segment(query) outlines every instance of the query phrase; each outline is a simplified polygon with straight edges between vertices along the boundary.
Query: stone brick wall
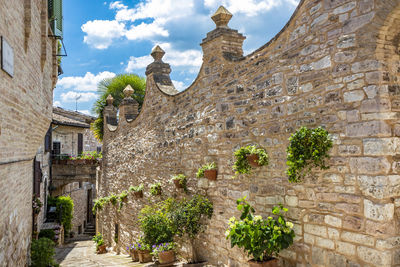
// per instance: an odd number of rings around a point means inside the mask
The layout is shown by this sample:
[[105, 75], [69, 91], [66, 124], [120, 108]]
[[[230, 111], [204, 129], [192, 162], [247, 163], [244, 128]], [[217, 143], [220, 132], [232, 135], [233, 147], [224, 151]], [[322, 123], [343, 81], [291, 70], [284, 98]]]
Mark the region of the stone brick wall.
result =
[[10, 77], [6, 72], [0, 69], [0, 194], [0, 200], [2, 204], [0, 215], [0, 266], [25, 266], [28, 258], [32, 227], [32, 210], [31, 206], [33, 173], [33, 160], [38, 149], [50, 124], [52, 108], [52, 91], [57, 80], [57, 64], [55, 56], [57, 46], [55, 40], [48, 37], [49, 31], [47, 19], [47, 1], [13, 0], [13, 1], [0, 1], [0, 35], [6, 39], [13, 49], [14, 53], [14, 77]]
[[[288, 218], [295, 223], [296, 241], [291, 248], [281, 253], [282, 266], [400, 266], [400, 217], [399, 134], [398, 112], [400, 89], [399, 26], [400, 0], [304, 0], [281, 32], [263, 47], [244, 57], [240, 48], [243, 38], [235, 31], [222, 26], [209, 33], [202, 43], [203, 53], [203, 64], [197, 78], [187, 90], [173, 95], [166, 93], [174, 91], [169, 75], [169, 65], [161, 61], [162, 53], [155, 49], [153, 55], [156, 61], [147, 67], [147, 84], [145, 101], [140, 114], [132, 123], [125, 120], [125, 107], [120, 108], [119, 126], [110, 125], [117, 113], [110, 105], [105, 111], [105, 132], [102, 171], [98, 177], [98, 196], [104, 196], [123, 191], [131, 185], [145, 184], [145, 198], [141, 200], [129, 199], [127, 204], [119, 214], [114, 207], [107, 207], [97, 216], [98, 230], [104, 234], [108, 243], [118, 250], [137, 237], [137, 213], [145, 204], [172, 196], [181, 197], [184, 193], [176, 190], [169, 180], [171, 175], [181, 173], [187, 174], [190, 194], [200, 192], [208, 195], [214, 203], [215, 210], [206, 232], [198, 241], [197, 248], [202, 257], [215, 265], [246, 266], [246, 257], [241, 251], [231, 248], [224, 235], [230, 217], [237, 214], [234, 201], [245, 194], [262, 216], [269, 215], [272, 206], [280, 202], [289, 208]], [[322, 125], [330, 132], [334, 140], [329, 171], [315, 171], [300, 184], [290, 184], [285, 173], [288, 137], [302, 125], [313, 127]], [[270, 157], [270, 165], [254, 170], [252, 174], [235, 177], [232, 168], [234, 160], [233, 151], [246, 144], [259, 144], [266, 148]], [[214, 182], [194, 178], [199, 166], [214, 160], [218, 165], [218, 179]], [[162, 183], [164, 194], [160, 197], [150, 197], [148, 185], [157, 181]], [[119, 224], [119, 244], [113, 241], [115, 224]]]

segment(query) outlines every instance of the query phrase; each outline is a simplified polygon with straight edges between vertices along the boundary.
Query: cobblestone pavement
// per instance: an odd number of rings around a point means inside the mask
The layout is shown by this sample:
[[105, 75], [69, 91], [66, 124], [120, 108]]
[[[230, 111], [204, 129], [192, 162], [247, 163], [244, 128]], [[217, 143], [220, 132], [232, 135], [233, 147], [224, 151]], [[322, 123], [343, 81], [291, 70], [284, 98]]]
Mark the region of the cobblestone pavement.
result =
[[148, 264], [140, 264], [136, 262], [132, 262], [131, 258], [126, 255], [117, 255], [113, 252], [109, 252], [105, 254], [96, 254], [94, 242], [90, 240], [84, 240], [80, 241], [76, 241], [63, 245], [62, 247], [56, 248], [56, 261], [59, 263], [61, 267], [96, 267], [100, 266], [103, 267], [112, 266], [129, 267], [133, 267], [148, 266]]

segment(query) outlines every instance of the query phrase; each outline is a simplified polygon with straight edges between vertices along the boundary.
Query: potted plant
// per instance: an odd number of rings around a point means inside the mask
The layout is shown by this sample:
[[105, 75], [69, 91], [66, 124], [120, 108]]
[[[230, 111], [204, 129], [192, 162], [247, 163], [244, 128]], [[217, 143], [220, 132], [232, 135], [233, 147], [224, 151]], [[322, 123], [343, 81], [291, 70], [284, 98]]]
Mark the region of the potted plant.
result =
[[265, 219], [258, 215], [254, 215], [255, 210], [245, 199], [245, 197], [237, 200], [237, 209], [242, 212], [240, 219], [239, 221], [234, 217], [231, 218], [229, 222], [229, 227], [226, 232], [226, 238], [231, 240], [231, 247], [237, 246], [244, 249], [249, 256], [253, 258], [249, 262], [250, 267], [278, 267], [278, 259], [276, 258], [281, 250], [288, 248], [293, 243], [293, 239], [295, 236], [293, 229], [293, 223], [285, 221], [283, 214], [288, 210], [281, 205], [272, 208], [272, 213], [278, 218], [269, 217]]
[[41, 198], [39, 198], [35, 196], [33, 196], [32, 203], [32, 210], [35, 215], [39, 214], [41, 210], [41, 208], [43, 205], [40, 199]]
[[172, 176], [171, 180], [174, 184], [176, 188], [182, 188], [186, 190], [187, 186], [187, 177], [183, 174], [179, 174]]
[[233, 167], [236, 174], [245, 174], [250, 173], [252, 167], [255, 167], [268, 165], [269, 162], [268, 155], [264, 149], [260, 147], [254, 145], [250, 145], [245, 147], [242, 147], [235, 151], [234, 154], [236, 161]]
[[162, 183], [158, 182], [153, 184], [150, 186], [150, 194], [154, 196], [159, 195], [161, 195], [162, 191], [161, 184]]
[[165, 243], [162, 243], [158, 245], [153, 245], [152, 250], [153, 248], [152, 254], [154, 257], [158, 259], [159, 263], [163, 266], [172, 266], [175, 261], [175, 250], [174, 252], [175, 247], [175, 243], [173, 242], [169, 242]]
[[197, 178], [202, 178], [204, 177], [210, 180], [216, 180], [217, 174], [217, 166], [215, 162], [211, 162], [204, 165], [200, 168], [198, 170], [197, 175], [196, 173]]
[[123, 203], [126, 203], [128, 194], [128, 191], [124, 190], [123, 192], [118, 195], [119, 206], [118, 210], [119, 212], [122, 208], [123, 207]]
[[138, 258], [140, 263], [146, 263], [152, 261], [152, 258], [150, 245], [146, 244], [143, 240], [139, 240], [139, 241], [137, 244]]
[[205, 263], [201, 263], [194, 248], [194, 242], [199, 233], [203, 232], [205, 229], [205, 219], [210, 219], [212, 215], [213, 211], [213, 206], [212, 202], [205, 197], [200, 195], [195, 195], [192, 199], [180, 201], [173, 205], [173, 208], [170, 208], [172, 214], [171, 217], [173, 229], [175, 233], [179, 236], [184, 236], [188, 238], [190, 242], [191, 246], [191, 250], [192, 254], [186, 266], [198, 266]]
[[102, 254], [107, 252], [106, 249], [106, 245], [104, 243], [103, 237], [101, 233], [97, 233], [92, 239], [96, 244], [96, 248], [97, 254]]
[[139, 261], [138, 251], [137, 246], [138, 248], [138, 244], [136, 243], [134, 243], [132, 244], [128, 246], [127, 245], [127, 250], [131, 257], [133, 262]]
[[131, 186], [129, 189], [130, 192], [133, 192], [135, 197], [138, 198], [143, 198], [143, 188], [144, 188], [143, 184], [138, 185], [140, 186]]

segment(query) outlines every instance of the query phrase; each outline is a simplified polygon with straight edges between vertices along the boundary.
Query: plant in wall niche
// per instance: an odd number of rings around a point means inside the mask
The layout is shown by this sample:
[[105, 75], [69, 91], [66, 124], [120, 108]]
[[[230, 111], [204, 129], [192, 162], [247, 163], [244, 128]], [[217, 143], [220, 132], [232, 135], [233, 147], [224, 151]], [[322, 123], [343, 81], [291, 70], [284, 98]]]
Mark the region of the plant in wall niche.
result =
[[216, 180], [217, 174], [217, 166], [215, 162], [211, 162], [204, 165], [200, 168], [198, 169], [197, 174], [196, 173], [197, 178], [201, 178], [205, 177], [210, 180]]
[[254, 145], [250, 145], [245, 147], [242, 147], [235, 151], [234, 154], [236, 161], [233, 167], [236, 174], [245, 174], [250, 173], [252, 167], [263, 166], [268, 165], [269, 161], [268, 155], [266, 151], [262, 148]]
[[123, 206], [123, 203], [127, 200], [128, 192], [129, 191], [124, 190], [123, 192], [118, 195], [119, 206], [118, 211], [120, 211]]
[[133, 192], [135, 196], [136, 197], [138, 198], [142, 198], [143, 196], [143, 191], [144, 187], [143, 184], [138, 185], [140, 186], [130, 186], [129, 191], [129, 192]]
[[187, 189], [187, 177], [183, 174], [180, 174], [172, 176], [171, 180], [175, 185], [178, 188], [183, 188], [185, 191], [186, 193]]
[[110, 201], [112, 205], [115, 206], [117, 204], [118, 200], [118, 196], [117, 196], [113, 194], [112, 194], [108, 197], [109, 199], [109, 203]]
[[321, 127], [310, 129], [306, 127], [302, 127], [290, 136], [289, 140], [290, 142], [287, 148], [287, 164], [288, 166], [287, 173], [290, 182], [299, 182], [310, 172], [312, 168], [317, 167], [321, 169], [327, 169], [330, 167], [325, 165], [325, 160], [330, 158], [328, 151], [332, 148], [333, 144], [328, 132]]
[[293, 239], [295, 236], [293, 229], [293, 223], [285, 221], [283, 214], [288, 210], [281, 205], [272, 208], [272, 212], [276, 218], [270, 217], [264, 219], [258, 215], [254, 215], [255, 211], [244, 198], [237, 200], [237, 209], [242, 212], [240, 219], [239, 221], [233, 216], [229, 221], [229, 227], [226, 232], [226, 238], [231, 240], [231, 247], [237, 246], [244, 249], [252, 259], [249, 263], [251, 267], [264, 266], [265, 262], [270, 262], [267, 266], [274, 267], [278, 267], [278, 260], [273, 256], [277, 257], [279, 252], [293, 244]]
[[158, 182], [153, 184], [150, 186], [150, 194], [154, 196], [159, 195], [161, 195], [162, 190], [161, 185], [161, 184], [162, 183]]

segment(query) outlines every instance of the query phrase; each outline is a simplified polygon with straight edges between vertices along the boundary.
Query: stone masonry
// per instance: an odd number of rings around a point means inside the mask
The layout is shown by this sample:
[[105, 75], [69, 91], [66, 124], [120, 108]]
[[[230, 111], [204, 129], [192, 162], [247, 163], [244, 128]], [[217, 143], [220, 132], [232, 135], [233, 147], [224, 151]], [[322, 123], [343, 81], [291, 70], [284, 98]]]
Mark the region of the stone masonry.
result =
[[[221, 8], [213, 18], [218, 26], [202, 40], [203, 64], [197, 78], [189, 88], [177, 94], [169, 78], [170, 66], [162, 61], [164, 52], [158, 48], [154, 49], [152, 55], [156, 60], [147, 67], [147, 86], [144, 104], [138, 117], [124, 104], [119, 107], [119, 123], [111, 98], [105, 112], [104, 160], [98, 179], [98, 196], [117, 194], [131, 186], [145, 183], [145, 195], [144, 200], [135, 200], [132, 196], [119, 214], [112, 206], [106, 208], [97, 216], [98, 230], [104, 234], [108, 243], [117, 250], [138, 237], [137, 214], [144, 205], [171, 196], [181, 197], [185, 192], [178, 191], [169, 181], [171, 175], [181, 173], [187, 174], [190, 194], [200, 192], [212, 199], [215, 209], [207, 230], [198, 240], [197, 249], [203, 258], [218, 266], [247, 266], [245, 253], [231, 247], [224, 235], [230, 217], [237, 214], [235, 200], [245, 194], [261, 215], [268, 216], [272, 206], [281, 203], [289, 208], [288, 218], [295, 223], [296, 240], [291, 248], [281, 253], [281, 266], [400, 266], [400, 121], [400, 0], [305, 0], [300, 2], [293, 16], [281, 32], [265, 45], [247, 56], [242, 55], [243, 36], [226, 25], [231, 15]], [[330, 132], [334, 140], [329, 171], [315, 171], [303, 183], [290, 184], [285, 173], [288, 137], [303, 125], [310, 127], [324, 126]], [[232, 166], [234, 161], [233, 152], [238, 148], [248, 144], [261, 144], [271, 157], [269, 166], [255, 169], [251, 174], [234, 177]], [[211, 161], [218, 163], [218, 177], [216, 182], [196, 178], [195, 173], [200, 166]], [[158, 181], [162, 183], [162, 197], [150, 197], [148, 185]], [[114, 244], [115, 225], [119, 225], [119, 243]]]
[[10, 1], [0, 1], [0, 34], [10, 45], [13, 49], [14, 55], [14, 73], [13, 78], [4, 71], [0, 69], [0, 200], [2, 204], [0, 211], [0, 266], [26, 266], [29, 258], [29, 253], [32, 230], [32, 206], [33, 160], [38, 149], [42, 143], [51, 121], [53, 89], [57, 81], [57, 61], [55, 56], [57, 51], [57, 40], [47, 36], [52, 35], [48, 21], [48, 11], [47, 0], [14, 0]]

